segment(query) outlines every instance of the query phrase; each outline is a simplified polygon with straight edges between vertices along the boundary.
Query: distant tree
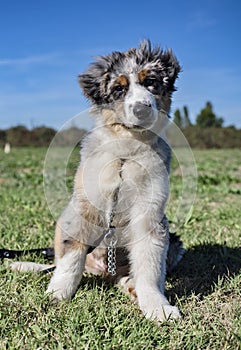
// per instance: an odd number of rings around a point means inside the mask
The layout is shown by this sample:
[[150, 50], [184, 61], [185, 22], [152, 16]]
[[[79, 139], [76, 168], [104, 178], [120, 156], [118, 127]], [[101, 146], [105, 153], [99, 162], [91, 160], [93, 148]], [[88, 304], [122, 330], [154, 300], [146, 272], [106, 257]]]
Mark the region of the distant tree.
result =
[[224, 119], [221, 117], [217, 118], [216, 119], [216, 125], [214, 126], [219, 127], [223, 127]]
[[28, 146], [31, 138], [29, 130], [24, 126], [22, 125], [18, 125], [20, 126], [13, 127], [6, 130], [7, 137], [6, 140], [8, 142], [12, 145], [15, 146]]
[[188, 107], [185, 105], [183, 108], [183, 114], [184, 112], [183, 121], [183, 127], [185, 128], [191, 126], [192, 124], [190, 120], [189, 115]]
[[202, 128], [213, 127], [222, 127], [224, 121], [223, 118], [218, 118], [213, 111], [213, 108], [211, 102], [207, 102], [206, 105], [197, 116], [196, 120], [196, 124], [197, 126]]
[[183, 122], [180, 110], [178, 108], [174, 113], [174, 123], [180, 128], [182, 128], [183, 124]]
[[[5, 141], [16, 147], [29, 146], [37, 146], [35, 147], [42, 146], [47, 147], [50, 143], [54, 136], [55, 136], [56, 132], [54, 129], [46, 127], [37, 127], [31, 130], [22, 125], [21, 125], [14, 127], [10, 128], [5, 131], [6, 134]], [[0, 134], [0, 144], [1, 142], [1, 132]]]
[[7, 135], [5, 130], [0, 130], [0, 144], [1, 146], [5, 145], [6, 141], [6, 139]]
[[183, 114], [178, 108], [174, 113], [174, 121], [175, 123], [178, 127], [183, 129], [188, 127], [192, 125], [191, 121], [190, 121], [188, 108], [189, 107], [185, 106], [183, 108]]
[[231, 129], [236, 130], [236, 126], [234, 125], [229, 125], [225, 128], [227, 128]]
[[189, 143], [192, 148], [201, 148], [199, 149], [208, 148], [241, 148], [241, 129], [230, 128], [224, 127], [220, 128], [214, 127], [204, 128], [200, 128], [195, 126], [191, 126], [191, 127], [184, 129], [183, 132]]
[[56, 132], [57, 131], [52, 128], [41, 126], [42, 127], [37, 127], [33, 129], [32, 128], [31, 134], [32, 142], [31, 142], [34, 146], [34, 144], [38, 146], [48, 146], [52, 140], [56, 133]]

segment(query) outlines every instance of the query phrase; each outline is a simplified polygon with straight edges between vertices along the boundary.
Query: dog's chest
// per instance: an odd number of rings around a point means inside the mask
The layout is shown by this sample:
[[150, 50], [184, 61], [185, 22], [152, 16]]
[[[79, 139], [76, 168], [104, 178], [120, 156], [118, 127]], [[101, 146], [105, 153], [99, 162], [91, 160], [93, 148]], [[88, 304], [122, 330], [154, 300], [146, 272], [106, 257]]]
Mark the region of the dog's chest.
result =
[[148, 149], [144, 152], [140, 152], [132, 155], [120, 154], [109, 152], [105, 152], [97, 154], [93, 157], [87, 159], [83, 166], [83, 188], [84, 194], [91, 203], [98, 209], [103, 209], [109, 206], [114, 192], [118, 189], [118, 205], [120, 212], [132, 206], [138, 201], [150, 200], [150, 194], [155, 197], [159, 195], [167, 185], [166, 182], [168, 176], [164, 164], [155, 151]]

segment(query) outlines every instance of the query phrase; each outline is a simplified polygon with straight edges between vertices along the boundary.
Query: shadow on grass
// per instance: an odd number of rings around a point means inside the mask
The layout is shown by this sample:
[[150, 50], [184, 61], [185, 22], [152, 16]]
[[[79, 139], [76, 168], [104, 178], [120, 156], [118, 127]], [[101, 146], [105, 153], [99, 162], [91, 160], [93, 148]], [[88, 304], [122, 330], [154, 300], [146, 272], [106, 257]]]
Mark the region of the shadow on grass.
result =
[[233, 248], [228, 248], [227, 246], [215, 244], [215, 245], [205, 244], [203, 245], [195, 246], [187, 250], [182, 260], [175, 271], [168, 278], [172, 285], [172, 288], [168, 291], [168, 295], [172, 298], [176, 295], [179, 297], [188, 296], [193, 293], [196, 295], [204, 296], [210, 294], [214, 286], [220, 278], [224, 278], [231, 277], [240, 273], [241, 269], [241, 247]]
[[[198, 295], [201, 297], [210, 294], [218, 280], [221, 279], [231, 277], [240, 273], [241, 271], [241, 247], [233, 248], [228, 248], [227, 246], [215, 244], [215, 245], [206, 244], [195, 246], [187, 250], [182, 260], [174, 271], [166, 278], [171, 283], [172, 287], [167, 291], [167, 295], [174, 301], [176, 297], [188, 296], [192, 294]], [[107, 279], [101, 277], [101, 276], [85, 275], [81, 281], [81, 286], [88, 290], [99, 287], [104, 291], [111, 291], [113, 284]]]
[[113, 286], [113, 283], [110, 283], [107, 279], [103, 277], [98, 275], [94, 275], [90, 274], [86, 275], [84, 274], [82, 278], [80, 283], [79, 288], [83, 288], [86, 290], [92, 290], [96, 288], [100, 288], [103, 291], [108, 292], [106, 291], [111, 291]]

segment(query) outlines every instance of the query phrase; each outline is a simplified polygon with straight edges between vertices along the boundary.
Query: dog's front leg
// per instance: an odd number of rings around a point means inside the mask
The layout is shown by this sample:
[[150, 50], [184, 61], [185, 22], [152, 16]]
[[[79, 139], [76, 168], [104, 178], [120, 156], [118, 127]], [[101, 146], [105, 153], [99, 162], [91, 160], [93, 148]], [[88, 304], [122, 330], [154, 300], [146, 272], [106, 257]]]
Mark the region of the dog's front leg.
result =
[[179, 318], [180, 314], [178, 308], [170, 305], [164, 294], [165, 270], [165, 264], [168, 246], [168, 231], [163, 231], [158, 223], [153, 230], [148, 229], [148, 220], [145, 218], [140, 220], [132, 227], [132, 243], [130, 246], [130, 257], [132, 274], [134, 278], [135, 290], [140, 308], [146, 317], [158, 321], [164, 321], [171, 318], [172, 319]]
[[87, 240], [84, 234], [86, 230], [83, 224], [83, 220], [80, 214], [78, 201], [72, 199], [60, 218], [56, 226], [55, 235], [55, 244], [54, 244], [56, 268], [50, 282], [46, 293], [52, 294], [52, 298], [57, 300], [70, 299], [76, 291], [80, 282], [84, 269], [88, 245], [82, 242]]
[[64, 256], [58, 259], [56, 264], [56, 268], [50, 282], [46, 293], [51, 293], [52, 298], [56, 300], [69, 299], [73, 296], [77, 289], [81, 279], [85, 264], [87, 249], [87, 247], [79, 243], [79, 247], [75, 247], [74, 249], [71, 249], [64, 254]]

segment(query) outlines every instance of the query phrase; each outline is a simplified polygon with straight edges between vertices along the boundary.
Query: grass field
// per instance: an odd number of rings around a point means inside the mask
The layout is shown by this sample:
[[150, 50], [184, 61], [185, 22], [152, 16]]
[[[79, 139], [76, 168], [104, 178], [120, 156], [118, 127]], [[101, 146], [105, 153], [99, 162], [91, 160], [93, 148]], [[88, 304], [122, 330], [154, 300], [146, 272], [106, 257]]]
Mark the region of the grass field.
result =
[[[53, 305], [44, 294], [50, 275], [19, 274], [9, 271], [6, 260], [0, 266], [0, 349], [171, 349], [203, 349], [232, 350], [241, 349], [241, 224], [240, 220], [241, 198], [241, 150], [194, 151], [198, 170], [198, 188], [192, 213], [178, 230], [186, 249], [186, 255], [173, 275], [167, 278], [166, 293], [171, 302], [179, 307], [183, 315], [181, 320], [156, 326], [153, 322], [146, 320], [136, 307], [114, 286], [109, 286], [99, 278], [85, 276], [77, 293], [72, 301]], [[42, 173], [46, 149], [15, 149], [7, 156], [0, 150], [0, 247], [15, 249], [32, 248], [52, 245], [55, 221], [50, 212], [45, 199]], [[168, 209], [168, 216], [172, 219], [172, 209], [176, 204], [181, 183], [181, 178], [178, 163], [173, 160], [171, 186], [173, 194]], [[71, 161], [68, 183], [71, 188], [73, 169], [77, 163], [76, 154]]]

